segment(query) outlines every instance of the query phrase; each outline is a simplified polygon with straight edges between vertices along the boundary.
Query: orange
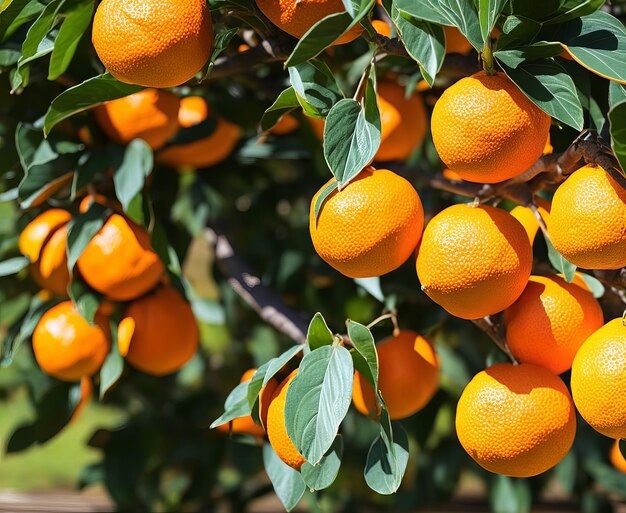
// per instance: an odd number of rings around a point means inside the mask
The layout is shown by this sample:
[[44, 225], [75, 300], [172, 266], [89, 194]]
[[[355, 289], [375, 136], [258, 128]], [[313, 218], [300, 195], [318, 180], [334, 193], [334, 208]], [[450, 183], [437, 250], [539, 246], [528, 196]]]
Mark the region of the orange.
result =
[[[196, 168], [213, 166], [226, 159], [234, 149], [241, 135], [241, 130], [239, 126], [221, 117], [215, 116], [215, 126], [210, 134], [191, 141], [177, 143], [175, 139], [171, 144], [162, 149], [157, 155], [157, 162], [169, 166], [177, 168], [190, 167]], [[181, 128], [190, 128], [208, 120], [210, 115], [210, 110], [204, 98], [196, 96], [183, 98], [180, 102], [180, 109], [178, 115], [178, 123]]]
[[413, 252], [421, 237], [424, 219], [421, 201], [413, 186], [405, 179], [388, 170], [368, 167], [340, 191], [334, 190], [324, 202], [316, 222], [314, 212], [315, 202], [322, 189], [312, 198], [310, 210], [310, 232], [313, 244], [320, 257], [341, 273], [351, 278], [379, 276], [392, 271], [404, 263]]
[[42, 249], [45, 243], [54, 231], [71, 220], [72, 216], [68, 211], [62, 209], [54, 208], [45, 211], [33, 219], [22, 231], [18, 240], [18, 246], [21, 253], [25, 256], [29, 258], [31, 262], [36, 262], [39, 258]]
[[626, 266], [626, 189], [599, 166], [587, 165], [574, 172], [557, 189], [553, 198], [550, 221], [548, 226], [553, 245], [565, 258], [575, 265], [587, 269], [616, 269]]
[[125, 145], [137, 138], [143, 139], [153, 150], [162, 147], [178, 130], [177, 118], [180, 104], [178, 97], [170, 92], [153, 89], [146, 89], [125, 97], [105, 103], [97, 107], [94, 112], [96, 121], [109, 138], [117, 143]]
[[79, 212], [84, 213], [88, 211], [91, 205], [91, 204], [95, 202], [99, 204], [118, 211], [122, 211], [121, 204], [117, 201], [98, 193], [85, 195], [79, 204]]
[[90, 402], [93, 394], [93, 385], [90, 376], [86, 375], [81, 377], [80, 382], [80, 396], [73, 413], [72, 414], [70, 422], [73, 422], [78, 419], [84, 410]]
[[112, 214], [87, 246], [77, 261], [78, 268], [85, 281], [93, 288], [111, 299], [118, 301], [125, 301], [133, 299], [145, 293], [154, 287], [160, 279], [164, 270], [163, 264], [151, 246], [149, 234], [146, 229], [118, 214]]
[[43, 246], [38, 262], [33, 265], [31, 269], [34, 280], [43, 288], [57, 295], [63, 296], [67, 296], [67, 291], [70, 281], [67, 258], [67, 223], [54, 231], [47, 242]]
[[576, 429], [575, 409], [566, 386], [560, 378], [544, 368], [528, 364], [497, 364], [477, 374], [466, 387], [459, 399], [456, 416], [456, 427], [458, 438], [466, 452], [482, 467], [491, 472], [516, 477], [531, 477], [546, 471], [557, 464], [566, 456], [574, 440]]
[[552, 144], [551, 141], [550, 135], [548, 132], [548, 137], [544, 147], [543, 153], [544, 155], [553, 153], [554, 149]]
[[[256, 0], [256, 4], [264, 15], [276, 26], [296, 38], [300, 38], [317, 22], [329, 15], [346, 11], [342, 0]], [[358, 24], [337, 39], [333, 44], [343, 44], [354, 40], [364, 29]]]
[[619, 445], [619, 440], [615, 440], [614, 444], [612, 446], [609, 457], [611, 462], [617, 470], [622, 471], [620, 472], [626, 473], [626, 460], [620, 450]]
[[[532, 245], [539, 229], [540, 228], [539, 223], [532, 210], [528, 207], [518, 205], [510, 211], [511, 215], [517, 219], [523, 226]], [[538, 207], [538, 210], [545, 224], [547, 225], [550, 214], [551, 205], [549, 201], [539, 197], [534, 197], [535, 201]]]
[[[379, 369], [379, 387], [391, 419], [394, 420], [409, 417], [424, 407], [430, 400], [438, 388], [439, 372], [439, 362], [435, 351], [430, 341], [415, 332], [403, 330], [396, 336], [385, 339], [376, 347]], [[367, 416], [374, 417], [378, 415], [379, 409], [373, 388], [366, 379], [357, 371], [354, 376], [353, 401], [358, 411]]]
[[378, 34], [383, 35], [387, 37], [391, 37], [391, 29], [390, 25], [386, 22], [385, 21], [376, 19], [377, 20], [372, 20], [371, 23], [375, 30]]
[[514, 177], [524, 172], [542, 155], [550, 128], [550, 117], [535, 105], [502, 73], [488, 75], [482, 71], [469, 77], [463, 78], [445, 90], [436, 103], [431, 118], [431, 129], [434, 144], [443, 162], [465, 180], [472, 182], [495, 183]]
[[44, 372], [62, 381], [78, 381], [84, 376], [90, 376], [99, 370], [110, 349], [110, 332], [108, 324], [108, 319], [100, 315], [96, 315], [95, 325], [91, 325], [83, 318], [70, 301], [64, 301], [49, 309], [40, 319], [34, 331], [32, 339], [33, 351], [38, 364]]
[[468, 54], [473, 48], [471, 44], [459, 30], [457, 27], [449, 26], [444, 26], [444, 30], [446, 43], [445, 46], [447, 54], [451, 53]]
[[122, 82], [160, 88], [178, 86], [194, 77], [206, 63], [212, 51], [213, 39], [212, 21], [205, 0], [103, 0], [98, 6], [93, 22], [92, 41], [98, 55], [104, 65], [113, 76]]
[[500, 312], [511, 305], [522, 293], [530, 275], [532, 264], [532, 250], [522, 225], [506, 211], [488, 206], [476, 206], [469, 204], [458, 204], [447, 208], [432, 218], [426, 227], [417, 257], [416, 268], [423, 291], [434, 301], [453, 315], [466, 319], [477, 319]]
[[269, 133], [276, 135], [285, 135], [294, 131], [299, 127], [299, 120], [289, 112], [281, 117], [277, 123], [269, 130]]
[[591, 427], [602, 434], [611, 438], [626, 438], [626, 327], [620, 317], [607, 323], [588, 338], [577, 352], [572, 366], [571, 381], [572, 394], [578, 411]]
[[294, 445], [287, 432], [284, 415], [287, 391], [290, 384], [297, 375], [298, 370], [296, 369], [277, 387], [275, 391], [268, 408], [266, 428], [270, 444], [280, 459], [289, 466], [297, 470], [307, 461], [304, 458], [298, 451]]
[[560, 374], [570, 369], [577, 350], [589, 336], [603, 325], [603, 312], [598, 302], [590, 292], [573, 283], [569, 283], [560, 277], [531, 276], [527, 286], [515, 303], [505, 311], [506, 339], [511, 350], [519, 361], [543, 366], [556, 374]]
[[199, 333], [196, 321], [191, 306], [180, 294], [177, 290], [169, 286], [163, 286], [150, 293], [130, 303], [126, 309], [124, 318], [119, 325], [118, 336], [119, 351], [132, 366], [145, 373], [157, 376], [169, 374], [178, 370], [194, 356], [198, 347]]

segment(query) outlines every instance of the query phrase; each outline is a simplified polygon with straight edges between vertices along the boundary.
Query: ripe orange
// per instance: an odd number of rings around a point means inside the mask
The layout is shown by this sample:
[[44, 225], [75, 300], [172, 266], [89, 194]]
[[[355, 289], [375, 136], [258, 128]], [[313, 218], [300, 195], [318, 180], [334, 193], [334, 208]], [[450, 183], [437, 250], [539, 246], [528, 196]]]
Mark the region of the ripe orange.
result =
[[155, 89], [146, 89], [131, 95], [105, 103], [97, 107], [94, 112], [96, 121], [109, 138], [120, 144], [127, 144], [136, 138], [143, 139], [153, 150], [162, 147], [178, 130], [177, 118], [180, 104], [177, 96], [167, 91], [162, 91]]
[[93, 21], [92, 42], [103, 64], [114, 77], [123, 82], [145, 86], [162, 88], [180, 85], [194, 77], [206, 63], [211, 53], [213, 42], [212, 22], [205, 0], [103, 0], [98, 7]]
[[79, 204], [79, 212], [84, 213], [88, 211], [90, 207], [94, 202], [99, 204], [110, 208], [117, 211], [122, 211], [121, 204], [117, 201], [109, 198], [99, 193], [93, 194], [88, 194], [82, 198]]
[[592, 334], [583, 344], [576, 355], [572, 366], [571, 381], [572, 392], [577, 409], [590, 426], [603, 435], [613, 438], [626, 438], [626, 327], [620, 317], [609, 322]]
[[530, 275], [532, 264], [532, 250], [522, 225], [506, 211], [488, 206], [476, 206], [469, 204], [458, 204], [447, 208], [432, 218], [425, 230], [417, 257], [416, 270], [424, 292], [434, 301], [453, 315], [467, 319], [476, 319], [502, 311], [513, 303], [522, 293]]
[[376, 19], [371, 21], [371, 23], [377, 33], [383, 35], [387, 37], [391, 37], [391, 28], [390, 26], [386, 21]]
[[505, 311], [506, 337], [509, 347], [519, 361], [543, 366], [556, 374], [560, 374], [570, 369], [577, 350], [589, 336], [603, 325], [603, 312], [598, 302], [590, 292], [573, 283], [569, 283], [557, 276], [548, 277], [538, 276], [531, 276], [527, 286], [521, 296]]
[[289, 113], [287, 113], [281, 117], [277, 123], [268, 132], [275, 135], [285, 135], [294, 131], [299, 127], [300, 123], [296, 117]]
[[282, 461], [294, 469], [299, 470], [302, 464], [306, 462], [304, 458], [298, 451], [294, 445], [287, 432], [285, 425], [284, 413], [287, 393], [289, 385], [297, 375], [297, 368], [277, 387], [272, 398], [268, 408], [266, 428], [270, 444], [276, 453]]
[[446, 54], [452, 53], [467, 54], [473, 49], [471, 44], [459, 30], [457, 27], [449, 26], [444, 26], [444, 30], [446, 43], [445, 46], [446, 50]]
[[515, 365], [509, 364], [497, 364], [477, 374], [464, 389], [458, 404], [456, 418], [456, 429], [459, 440], [466, 451], [479, 465], [491, 472], [516, 477], [530, 477], [541, 473], [553, 467], [566, 456], [574, 440], [576, 429], [576, 421], [574, 405], [567, 388], [560, 378], [544, 368], [528, 364]]
[[310, 232], [313, 244], [320, 257], [341, 273], [351, 278], [379, 276], [392, 271], [404, 263], [412, 253], [420, 239], [424, 221], [422, 204], [416, 191], [408, 181], [388, 170], [368, 167], [340, 191], [336, 190], [325, 200], [316, 223], [314, 212], [314, 207], [319, 191], [312, 199], [310, 210]]
[[615, 440], [614, 444], [612, 446], [609, 457], [611, 462], [617, 470], [622, 471], [620, 472], [626, 473], [626, 460], [620, 450], [619, 445], [619, 440]]
[[118, 214], [112, 214], [87, 246], [77, 261], [78, 268], [83, 278], [89, 285], [109, 298], [118, 301], [125, 301], [133, 299], [145, 293], [154, 287], [160, 279], [164, 270], [163, 264], [152, 248], [149, 234], [146, 229]]
[[[518, 205], [510, 211], [511, 215], [517, 219], [521, 223], [525, 230], [532, 245], [539, 229], [540, 228], [539, 223], [532, 210], [528, 207]], [[549, 201], [539, 197], [535, 197], [535, 201], [538, 207], [538, 210], [545, 224], [547, 225], [550, 214], [551, 205]]]
[[[404, 330], [394, 337], [389, 337], [377, 345], [379, 372], [379, 387], [391, 418], [393, 420], [409, 417], [424, 407], [430, 400], [437, 390], [439, 378], [439, 363], [436, 352], [429, 340], [414, 332]], [[353, 401], [358, 411], [367, 416], [374, 417], [379, 414], [379, 406], [373, 388], [365, 378], [357, 371], [354, 376]]]
[[616, 269], [626, 266], [626, 190], [601, 167], [587, 165], [571, 174], [567, 180], [559, 186], [553, 197], [552, 210], [548, 227], [554, 247], [569, 261], [579, 267], [590, 269]]
[[199, 333], [196, 321], [190, 305], [177, 290], [169, 286], [163, 286], [150, 293], [130, 303], [125, 311], [125, 316], [120, 324], [118, 332], [118, 345], [120, 353], [134, 367], [148, 374], [159, 376], [169, 374], [178, 370], [194, 356], [198, 347]]
[[[157, 155], [157, 162], [171, 167], [180, 168], [192, 167], [196, 168], [213, 166], [226, 159], [234, 149], [241, 135], [241, 130], [239, 126], [225, 119], [214, 115], [215, 121], [215, 126], [212, 132], [208, 135], [192, 141], [178, 143], [174, 141], [160, 151]], [[183, 129], [193, 127], [208, 120], [211, 114], [208, 106], [204, 98], [197, 96], [183, 98], [180, 102], [180, 109], [178, 115], [178, 124]]]
[[[276, 26], [296, 38], [300, 38], [316, 23], [326, 16], [345, 11], [345, 8], [341, 0], [256, 0], [256, 4], [264, 15]], [[362, 27], [358, 24], [336, 40], [333, 44], [343, 44], [354, 40], [363, 31]]]
[[50, 237], [55, 230], [64, 225], [71, 220], [71, 214], [65, 210], [56, 208], [52, 208], [43, 212], [32, 220], [22, 231], [18, 240], [18, 248], [23, 255], [29, 258], [31, 262], [35, 262], [39, 259], [41, 251], [45, 243]]
[[488, 75], [482, 71], [469, 77], [463, 78], [445, 90], [435, 105], [431, 119], [431, 129], [434, 144], [443, 162], [465, 180], [472, 182], [495, 183], [517, 176], [530, 167], [542, 154], [549, 133], [550, 117], [535, 105], [502, 73]]
[[34, 331], [32, 339], [33, 351], [38, 364], [43, 371], [59, 380], [68, 381], [76, 381], [85, 376], [91, 375], [99, 370], [110, 349], [110, 332], [107, 317], [96, 315], [96, 324], [92, 326], [83, 318], [70, 301], [64, 301], [48, 310], [39, 321]]
[[70, 282], [70, 276], [68, 268], [67, 255], [67, 223], [54, 231], [47, 242], [43, 245], [39, 260], [31, 267], [32, 275], [37, 284], [43, 288], [57, 295], [63, 296], [67, 296], [67, 289]]

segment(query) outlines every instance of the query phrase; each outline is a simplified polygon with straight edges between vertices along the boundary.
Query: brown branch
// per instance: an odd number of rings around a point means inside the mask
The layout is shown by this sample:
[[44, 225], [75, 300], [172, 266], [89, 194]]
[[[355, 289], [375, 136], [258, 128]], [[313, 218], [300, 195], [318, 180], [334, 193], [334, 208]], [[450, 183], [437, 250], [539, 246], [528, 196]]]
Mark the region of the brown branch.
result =
[[293, 340], [299, 343], [305, 343], [308, 323], [303, 316], [286, 305], [276, 293], [261, 284], [261, 280], [252, 270], [235, 252], [231, 243], [225, 233], [214, 227], [205, 229], [205, 236], [207, 241], [214, 246], [216, 261], [221, 272], [227, 276], [228, 282], [235, 292], [267, 323]]
[[498, 327], [492, 320], [490, 316], [479, 319], [473, 320], [471, 321], [492, 339], [491, 340], [510, 358], [510, 359], [514, 364], [518, 363], [515, 357], [509, 347], [505, 339], [501, 335]]

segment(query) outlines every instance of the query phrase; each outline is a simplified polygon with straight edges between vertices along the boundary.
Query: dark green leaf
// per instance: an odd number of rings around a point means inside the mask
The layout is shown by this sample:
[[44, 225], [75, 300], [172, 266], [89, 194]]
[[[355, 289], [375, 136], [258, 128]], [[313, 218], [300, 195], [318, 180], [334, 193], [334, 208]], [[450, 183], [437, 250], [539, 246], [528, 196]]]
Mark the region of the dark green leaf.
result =
[[73, 217], [68, 224], [67, 241], [68, 269], [72, 272], [77, 261], [85, 248], [102, 227], [107, 217], [106, 213], [108, 209], [99, 203], [93, 202], [85, 213], [79, 214]]
[[314, 350], [325, 345], [331, 345], [334, 339], [333, 334], [327, 325], [322, 315], [318, 312], [316, 313], [308, 327], [307, 339], [307, 343], [310, 349]]
[[153, 164], [153, 152], [149, 145], [144, 141], [140, 139], [134, 139], [126, 148], [123, 159], [119, 166], [115, 169], [113, 178], [116, 195], [126, 212], [132, 200], [143, 188], [146, 178], [152, 170]]
[[20, 256], [5, 260], [0, 262], [0, 277], [16, 274], [20, 271], [28, 266], [30, 262], [28, 258]]
[[318, 463], [331, 446], [337, 434], [338, 428], [348, 410], [351, 400], [353, 377], [353, 365], [349, 351], [342, 346], [323, 346], [306, 355], [301, 362], [298, 373], [288, 388], [285, 409], [285, 424], [287, 431], [295, 446], [308, 462], [314, 465]]
[[351, 320], [347, 320], [348, 335], [356, 352], [361, 358], [354, 358], [356, 368], [368, 381], [374, 389], [376, 394], [378, 394], [378, 379], [379, 375], [378, 360], [375, 342], [370, 330], [365, 326]]
[[0, 16], [0, 42], [3, 42], [11, 36], [15, 30], [41, 13], [45, 6], [36, 0], [14, 0], [2, 11], [2, 16]]
[[326, 200], [339, 186], [341, 182], [334, 180], [324, 186], [324, 187], [319, 194], [316, 199], [314, 206], [314, 215], [316, 224], [323, 205]]
[[611, 108], [625, 100], [626, 102], [626, 85], [620, 84], [616, 82], [611, 81], [609, 85], [609, 107]]
[[549, 239], [545, 237], [545, 241], [548, 249], [548, 256], [551, 264], [555, 269], [563, 274], [567, 282], [572, 282], [576, 271], [576, 266], [565, 259], [554, 247]]
[[532, 501], [531, 491], [527, 481], [521, 479], [517, 479], [502, 475], [495, 475], [493, 478], [493, 484], [491, 488], [490, 501], [493, 513], [528, 513], [531, 511]]
[[301, 468], [301, 475], [307, 487], [312, 490], [321, 490], [329, 487], [335, 480], [341, 464], [341, 460], [343, 452], [343, 443], [341, 435], [337, 435], [332, 445], [328, 451], [324, 456], [318, 465], [312, 465], [306, 461]]
[[227, 398], [224, 405], [224, 413], [210, 425], [211, 429], [226, 423], [234, 419], [251, 414], [251, 408], [247, 397], [249, 381], [245, 381], [233, 389]]
[[534, 20], [522, 16], [512, 15], [507, 17], [503, 25], [501, 34], [496, 41], [496, 50], [502, 50], [507, 48], [520, 46], [532, 41], [539, 32], [541, 28], [541, 24]]
[[289, 87], [280, 93], [280, 94], [276, 100], [264, 113], [260, 123], [261, 129], [264, 131], [271, 129], [280, 119], [284, 115], [300, 105], [293, 87]]
[[314, 60], [300, 64], [288, 68], [291, 86], [295, 92], [297, 100], [302, 107], [305, 114], [314, 117], [325, 117], [329, 112], [333, 105], [344, 97], [338, 86], [332, 72], [324, 62], [319, 60]]
[[226, 30], [216, 35], [213, 42], [213, 50], [205, 73], [199, 82], [202, 82], [208, 78], [218, 58], [228, 46], [233, 37], [237, 34], [238, 28], [234, 27]]
[[119, 352], [118, 343], [118, 324], [111, 319], [111, 348], [100, 370], [100, 381], [99, 396], [102, 400], [108, 392], [119, 380], [122, 374], [124, 367], [124, 360]]
[[278, 497], [287, 511], [291, 511], [298, 503], [302, 497], [305, 491], [305, 484], [299, 472], [295, 470], [283, 462], [276, 454], [270, 445], [267, 442], [263, 447], [263, 459], [266, 472], [272, 483], [275, 492]]
[[545, 22], [548, 24], [558, 24], [584, 16], [589, 15], [600, 9], [605, 2], [605, 0], [563, 0], [559, 2], [560, 6], [556, 16], [552, 17]]
[[22, 55], [18, 63], [18, 69], [31, 59], [37, 54], [41, 44], [56, 22], [60, 10], [65, 2], [65, 0], [52, 0], [45, 8], [34, 23], [30, 27], [22, 46]]
[[584, 465], [586, 469], [593, 478], [598, 481], [599, 485], [607, 491], [614, 493], [625, 499], [626, 497], [626, 474], [621, 472], [598, 461], [589, 460], [584, 462]]
[[622, 101], [611, 108], [608, 114], [609, 124], [610, 122], [611, 145], [616, 156], [623, 170], [626, 170], [626, 101]]
[[75, 277], [71, 282], [68, 291], [69, 296], [79, 312], [89, 323], [93, 325], [96, 313], [100, 305], [103, 296], [97, 293], [88, 287], [84, 281]]
[[505, 6], [508, 0], [479, 0], [479, 18], [481, 34], [484, 41], [488, 39], [494, 26]]

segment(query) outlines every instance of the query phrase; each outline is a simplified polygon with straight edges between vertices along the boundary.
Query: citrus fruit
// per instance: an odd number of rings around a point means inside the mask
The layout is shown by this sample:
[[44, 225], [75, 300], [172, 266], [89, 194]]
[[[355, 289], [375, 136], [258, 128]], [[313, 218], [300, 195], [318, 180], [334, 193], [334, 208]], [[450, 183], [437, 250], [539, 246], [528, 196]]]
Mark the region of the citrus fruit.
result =
[[54, 208], [45, 211], [33, 219], [21, 232], [18, 241], [18, 248], [23, 255], [29, 258], [31, 262], [36, 262], [39, 258], [42, 249], [44, 244], [55, 230], [64, 225], [71, 220], [72, 216], [68, 211], [62, 209]]
[[492, 76], [480, 71], [470, 77], [463, 78], [445, 90], [436, 103], [431, 118], [431, 129], [434, 144], [443, 162], [465, 180], [472, 182], [495, 183], [514, 177], [524, 172], [542, 155], [549, 132], [550, 117], [535, 105], [502, 72]]
[[543, 366], [556, 374], [560, 374], [570, 369], [577, 350], [589, 336], [603, 325], [603, 312], [598, 302], [590, 292], [573, 283], [569, 283], [560, 277], [531, 276], [527, 285], [520, 297], [505, 311], [506, 339], [511, 350], [519, 361]]
[[96, 192], [95, 194], [88, 194], [80, 201], [79, 206], [79, 212], [83, 213], [87, 212], [93, 203], [97, 203], [101, 205], [112, 209], [118, 211], [122, 212], [122, 207], [120, 203], [105, 196]]
[[554, 194], [550, 219], [548, 227], [552, 242], [559, 253], [576, 266], [588, 269], [616, 269], [626, 266], [626, 190], [602, 168], [597, 166], [587, 165], [571, 174], [558, 188]]
[[567, 454], [574, 440], [576, 429], [575, 409], [567, 388], [560, 378], [545, 368], [529, 364], [496, 364], [475, 375], [464, 390], [458, 402], [456, 417], [456, 429], [459, 440], [466, 451], [480, 466], [491, 472], [516, 477], [529, 477], [542, 473], [559, 463]]
[[31, 268], [33, 277], [37, 284], [43, 288], [57, 295], [63, 296], [67, 296], [67, 289], [70, 282], [70, 276], [68, 268], [67, 255], [67, 223], [54, 231], [43, 247], [38, 261]]
[[[376, 348], [378, 357], [379, 375], [378, 385], [392, 420], [409, 417], [424, 407], [430, 400], [437, 390], [439, 378], [439, 362], [435, 351], [430, 341], [413, 331], [403, 330], [396, 336], [390, 337], [380, 342]], [[353, 401], [358, 411], [367, 416], [374, 417], [380, 412], [373, 388], [363, 375], [357, 371], [354, 376]]]
[[611, 462], [616, 469], [626, 474], [626, 460], [620, 450], [619, 445], [619, 440], [615, 440], [614, 444], [612, 446], [609, 457]]
[[383, 35], [387, 37], [391, 37], [391, 28], [390, 26], [386, 21], [376, 19], [371, 21], [371, 23], [377, 33]]
[[[180, 102], [180, 109], [178, 115], [178, 124], [182, 129], [172, 141], [157, 154], [157, 162], [171, 167], [180, 168], [190, 167], [195, 168], [212, 166], [226, 159], [234, 149], [241, 135], [241, 130], [239, 126], [219, 116], [211, 115], [208, 105], [202, 97], [195, 96], [183, 98]], [[194, 132], [198, 131], [199, 137], [194, 139]]]
[[626, 327], [621, 317], [610, 321], [591, 335], [583, 344], [576, 354], [572, 367], [571, 385], [574, 401], [579, 412], [589, 425], [600, 433], [611, 438], [626, 438]]
[[416, 268], [423, 291], [434, 301], [453, 315], [467, 319], [477, 319], [500, 312], [512, 304], [523, 291], [530, 275], [532, 264], [532, 250], [525, 232], [520, 223], [507, 212], [490, 206], [476, 206], [468, 204], [458, 204], [447, 208], [431, 219], [424, 232], [417, 259]]
[[[256, 4], [264, 15], [276, 26], [296, 38], [300, 38], [317, 22], [329, 15], [346, 11], [341, 0], [256, 0]], [[362, 27], [358, 24], [338, 38], [334, 44], [343, 44], [354, 40], [362, 31]]]
[[170, 286], [163, 286], [133, 301], [128, 305], [118, 331], [118, 345], [120, 353], [132, 366], [145, 373], [157, 376], [169, 374], [178, 370], [194, 356], [198, 347], [199, 333], [196, 321], [191, 306], [176, 289]]
[[193, 78], [206, 63], [212, 50], [213, 38], [212, 22], [205, 0], [103, 0], [98, 7], [93, 21], [92, 42], [99, 57], [106, 68], [114, 77], [122, 82], [160, 88], [177, 86]]
[[118, 301], [125, 301], [133, 299], [145, 293], [154, 287], [160, 279], [164, 270], [163, 264], [151, 246], [149, 234], [146, 229], [118, 214], [112, 214], [102, 227], [87, 245], [77, 261], [78, 268], [85, 281], [93, 288], [111, 299]]
[[281, 117], [277, 123], [269, 130], [269, 133], [276, 135], [285, 135], [294, 131], [299, 127], [299, 121], [296, 117], [291, 114], [287, 113]]
[[91, 325], [83, 318], [70, 301], [64, 301], [46, 311], [39, 321], [33, 333], [32, 341], [33, 351], [38, 364], [44, 372], [62, 381], [76, 381], [93, 374], [99, 370], [110, 349], [110, 332], [107, 319], [103, 316], [96, 314], [95, 325]]
[[459, 30], [457, 27], [449, 26], [444, 26], [446, 53], [468, 54], [473, 48], [471, 44]]
[[269, 441], [274, 451], [282, 461], [294, 469], [299, 470], [302, 464], [306, 462], [304, 458], [298, 451], [294, 445], [287, 432], [284, 415], [287, 391], [290, 384], [297, 375], [297, 368], [283, 381], [277, 386], [268, 408], [266, 428]]
[[125, 145], [137, 138], [143, 139], [153, 150], [162, 147], [178, 130], [178, 123], [177, 119], [180, 102], [177, 96], [167, 91], [162, 91], [155, 89], [146, 89], [116, 100], [107, 102], [97, 107], [94, 112], [95, 118], [99, 125], [109, 138], [117, 143]]
[[[532, 245], [540, 227], [537, 219], [531, 208], [522, 205], [518, 205], [511, 210], [511, 215], [517, 219], [523, 226]], [[539, 197], [535, 197], [534, 199], [541, 217], [546, 225], [547, 225], [550, 214], [551, 205], [549, 201]]]
[[321, 258], [341, 273], [351, 278], [379, 276], [396, 269], [409, 258], [420, 239], [423, 227], [423, 208], [418, 194], [408, 181], [388, 170], [368, 167], [340, 191], [334, 190], [324, 202], [316, 222], [314, 211], [315, 202], [322, 189], [313, 198], [310, 209], [310, 232], [314, 247]]

